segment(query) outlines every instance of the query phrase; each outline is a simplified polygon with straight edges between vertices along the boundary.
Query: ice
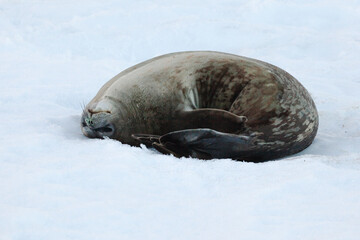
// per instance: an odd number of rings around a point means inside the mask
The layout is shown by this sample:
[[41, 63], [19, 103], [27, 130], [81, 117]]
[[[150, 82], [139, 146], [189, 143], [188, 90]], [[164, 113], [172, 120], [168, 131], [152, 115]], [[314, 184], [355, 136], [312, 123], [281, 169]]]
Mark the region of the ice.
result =
[[[48, 1], [2, 0], [0, 6], [0, 240], [83, 239], [275, 239], [358, 239], [360, 234], [360, 33], [360, 1], [310, 1], [260, 0], [242, 1], [186, 0], [166, 1], [162, 0], [144, 1], [78, 1], [58, 0]], [[122, 70], [147, 59], [166, 53], [187, 50], [210, 50], [227, 52], [263, 60], [285, 69], [297, 78], [311, 93], [319, 110], [320, 128], [313, 145], [299, 154], [281, 160], [259, 164], [222, 160], [203, 161], [162, 155], [153, 150], [128, 146], [113, 140], [87, 139], [80, 131], [81, 106], [90, 100], [104, 83]]]

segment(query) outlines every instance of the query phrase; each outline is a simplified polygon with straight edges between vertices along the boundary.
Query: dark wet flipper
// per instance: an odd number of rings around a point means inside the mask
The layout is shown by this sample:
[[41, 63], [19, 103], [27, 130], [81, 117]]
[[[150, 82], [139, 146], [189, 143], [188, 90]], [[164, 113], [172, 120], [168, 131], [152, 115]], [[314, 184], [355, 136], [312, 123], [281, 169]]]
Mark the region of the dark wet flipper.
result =
[[250, 136], [231, 134], [224, 133], [209, 129], [190, 129], [186, 130], [176, 131], [164, 135], [160, 137], [160, 143], [156, 143], [157, 147], [161, 146], [162, 150], [161, 152], [166, 150], [177, 157], [193, 157], [202, 159], [223, 158], [229, 158], [243, 160], [247, 160], [251, 158], [256, 146], [255, 140], [257, 136]]

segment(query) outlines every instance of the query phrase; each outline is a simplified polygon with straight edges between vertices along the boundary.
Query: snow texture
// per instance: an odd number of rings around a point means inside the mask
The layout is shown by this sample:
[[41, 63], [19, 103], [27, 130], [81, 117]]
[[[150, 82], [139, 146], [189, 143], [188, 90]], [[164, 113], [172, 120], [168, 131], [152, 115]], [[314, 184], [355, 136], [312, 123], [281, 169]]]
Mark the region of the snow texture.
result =
[[[285, 239], [359, 239], [360, 233], [360, 16], [360, 2], [356, 0], [341, 1], [329, 0], [304, 1], [268, 0], [217, 0], [89, 1], [54, 0], [50, 1], [0, 0], [0, 240], [131, 239]], [[320, 114], [320, 128], [313, 145], [301, 153], [281, 160], [258, 164], [232, 161], [228, 159], [205, 161], [161, 155], [154, 150], [132, 147], [113, 140], [87, 139], [80, 131], [81, 105], [88, 102], [105, 82], [122, 70], [147, 59], [166, 53], [186, 50], [210, 50], [227, 52], [263, 60], [283, 68], [300, 80], [313, 96]]]

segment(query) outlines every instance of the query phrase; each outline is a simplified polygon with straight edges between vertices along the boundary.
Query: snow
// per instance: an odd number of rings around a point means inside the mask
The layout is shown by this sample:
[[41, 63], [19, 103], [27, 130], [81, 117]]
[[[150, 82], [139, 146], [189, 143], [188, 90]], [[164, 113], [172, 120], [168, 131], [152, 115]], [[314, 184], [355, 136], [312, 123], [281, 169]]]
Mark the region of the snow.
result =
[[[267, 0], [216, 0], [90, 1], [53, 0], [49, 1], [1, 0], [0, 8], [0, 240], [80, 239], [329, 239], [359, 239], [360, 231], [360, 56], [360, 2], [355, 0], [344, 1], [326, 0], [303, 1]], [[209, 50], [222, 51], [264, 60], [285, 69], [300, 80], [313, 96], [320, 114], [320, 128], [316, 139], [312, 146], [297, 155], [280, 160], [259, 164], [222, 160], [205, 161], [161, 155], [153, 150], [128, 146], [112, 140], [89, 139], [83, 136], [80, 130], [81, 105], [88, 102], [105, 82], [125, 68], [158, 55], [185, 50]]]

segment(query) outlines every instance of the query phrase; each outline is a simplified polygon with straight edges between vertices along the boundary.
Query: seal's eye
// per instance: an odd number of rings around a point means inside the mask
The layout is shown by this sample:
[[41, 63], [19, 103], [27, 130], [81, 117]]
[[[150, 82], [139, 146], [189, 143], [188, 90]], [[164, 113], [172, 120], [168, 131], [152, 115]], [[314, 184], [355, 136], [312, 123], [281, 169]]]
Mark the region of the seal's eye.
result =
[[82, 127], [86, 127], [87, 126], [85, 122], [83, 122], [81, 123]]

